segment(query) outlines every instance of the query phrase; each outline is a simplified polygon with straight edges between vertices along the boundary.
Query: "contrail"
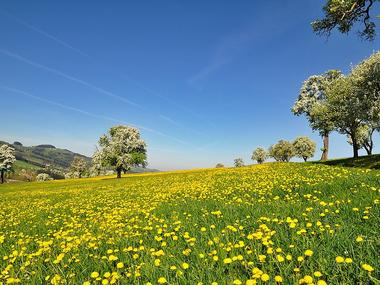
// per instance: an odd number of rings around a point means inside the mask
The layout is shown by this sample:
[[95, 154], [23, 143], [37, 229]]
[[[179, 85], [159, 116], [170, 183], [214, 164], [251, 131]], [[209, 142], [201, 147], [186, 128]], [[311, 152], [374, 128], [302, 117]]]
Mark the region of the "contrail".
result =
[[88, 57], [90, 56], [88, 55], [82, 51], [76, 48], [64, 41], [39, 28], [38, 28], [15, 16], [7, 11], [3, 10], [1, 11], [0, 9], [0, 13], [4, 14], [5, 15], [27, 28], [44, 36], [69, 49], [83, 56]]
[[[90, 56], [82, 51], [74, 47], [66, 42], [35, 26], [27, 22], [4, 10], [0, 10], [0, 14], [1, 13], [12, 19], [16, 22], [33, 31], [40, 34], [53, 41], [65, 47], [86, 57], [90, 58]], [[176, 102], [144, 86], [135, 80], [134, 80], [128, 76], [122, 75], [129, 80], [133, 82], [139, 87], [149, 93], [164, 100], [169, 103], [179, 108], [193, 116], [199, 119], [204, 120], [204, 118], [185, 107], [176, 103]], [[61, 72], [60, 76], [66, 75], [65, 78], [71, 77], [70, 81], [74, 79], [74, 80], [82, 84], [86, 83], [85, 85], [102, 93], [106, 92], [112, 94], [105, 94], [120, 99], [123, 101], [127, 101], [126, 103], [138, 106], [138, 104], [132, 102], [105, 90], [103, 90], [81, 80], [76, 79]], [[52, 72], [52, 68], [48, 68], [48, 67], [37, 64], [39, 66], [33, 65], [35, 66]], [[175, 125], [181, 125], [173, 120], [165, 120]], [[202, 134], [195, 130], [189, 129], [195, 133]], [[206, 122], [210, 125], [214, 125], [208, 121]], [[27, 63], [32, 64], [32, 62], [30, 61]], [[17, 58], [20, 60], [22, 58]]]
[[141, 108], [141, 106], [140, 105], [122, 97], [111, 92], [96, 86], [92, 84], [80, 79], [67, 74], [59, 70], [37, 63], [19, 55], [6, 50], [0, 49], [0, 53], [4, 55], [20, 61], [35, 67], [49, 72], [57, 75], [66, 79], [80, 84], [98, 92], [107, 96], [115, 98], [135, 107], [137, 107]]
[[78, 108], [63, 104], [50, 100], [42, 98], [25, 91], [18, 89], [1, 85], [0, 84], [0, 88], [7, 91], [23, 95], [48, 104], [60, 107], [67, 110], [76, 112], [92, 117], [96, 118], [124, 124], [133, 126], [141, 129], [173, 140], [185, 145], [189, 146], [194, 147], [194, 146], [182, 140], [172, 136], [163, 133], [154, 129], [140, 125], [134, 124], [135, 123], [126, 122], [120, 119], [115, 118], [101, 115], [92, 113]]

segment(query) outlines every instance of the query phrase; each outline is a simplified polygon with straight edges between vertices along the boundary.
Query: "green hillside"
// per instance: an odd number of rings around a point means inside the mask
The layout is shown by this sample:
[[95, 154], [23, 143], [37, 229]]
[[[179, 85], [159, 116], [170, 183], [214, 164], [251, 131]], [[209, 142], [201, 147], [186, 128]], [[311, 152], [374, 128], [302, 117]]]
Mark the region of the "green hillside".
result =
[[[69, 168], [72, 161], [76, 156], [83, 158], [86, 162], [91, 163], [91, 158], [65, 149], [56, 148], [55, 146], [47, 144], [40, 145], [34, 146], [23, 146], [20, 142], [16, 142], [12, 144], [8, 143], [9, 142], [0, 141], [0, 145], [7, 144], [15, 148], [17, 160], [13, 168], [15, 173], [10, 175], [13, 178], [21, 178], [16, 174], [23, 169], [27, 170], [31, 170], [39, 172], [46, 166], [49, 165], [53, 168], [58, 169], [65, 171]], [[154, 172], [159, 171], [155, 169], [137, 167], [133, 167], [129, 172], [131, 173]], [[55, 179], [63, 178], [63, 176], [56, 176]]]
[[357, 158], [352, 158], [334, 159], [326, 161], [320, 162], [322, 161], [315, 162], [313, 163], [318, 163], [333, 166], [354, 167], [366, 168], [371, 169], [380, 169], [380, 154], [377, 154], [373, 155], [361, 156]]
[[0, 145], [3, 144], [8, 144], [15, 148], [16, 152], [16, 159], [19, 161], [23, 161], [27, 163], [35, 166], [41, 168], [47, 165], [51, 165], [53, 167], [61, 169], [67, 169], [76, 155], [84, 159], [89, 163], [92, 159], [80, 154], [69, 151], [69, 150], [57, 148], [52, 145], [47, 144], [34, 146], [23, 146], [21, 143], [17, 142], [10, 144], [6, 142], [0, 141]]
[[0, 258], [3, 269], [0, 273], [0, 283], [9, 284], [16, 279], [21, 284], [165, 284], [241, 285], [246, 284], [313, 284], [317, 285], [336, 284], [379, 284], [380, 277], [379, 242], [380, 204], [380, 171], [357, 168], [347, 168], [305, 163], [266, 163], [261, 165], [237, 168], [200, 169], [188, 171], [126, 175], [121, 179], [107, 177], [0, 185]]

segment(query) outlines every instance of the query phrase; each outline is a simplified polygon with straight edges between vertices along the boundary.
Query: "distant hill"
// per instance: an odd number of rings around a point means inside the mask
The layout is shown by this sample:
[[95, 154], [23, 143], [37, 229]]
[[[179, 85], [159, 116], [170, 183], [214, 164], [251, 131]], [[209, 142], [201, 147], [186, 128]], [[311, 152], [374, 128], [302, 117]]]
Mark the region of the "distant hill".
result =
[[372, 169], [380, 169], [380, 154], [377, 154], [373, 155], [361, 156], [357, 158], [353, 158], [333, 159], [332, 160], [313, 162], [327, 165], [335, 166], [352, 167], [356, 167]]
[[16, 159], [37, 167], [43, 167], [47, 165], [51, 165], [53, 167], [61, 169], [67, 169], [70, 165], [75, 156], [82, 157], [86, 162], [91, 162], [91, 158], [77, 153], [72, 152], [66, 149], [62, 149], [54, 147], [53, 145], [45, 144], [34, 146], [23, 146], [20, 142], [16, 142], [12, 144], [6, 142], [0, 141], [0, 145], [2, 144], [6, 144], [10, 145], [15, 148], [16, 154]]
[[[17, 161], [15, 167], [16, 169], [20, 168], [29, 169], [37, 169], [45, 167], [47, 164], [55, 168], [65, 170], [69, 168], [72, 161], [75, 157], [79, 157], [83, 158], [86, 162], [91, 163], [91, 158], [81, 154], [76, 153], [66, 149], [61, 149], [49, 144], [43, 144], [35, 146], [25, 146], [20, 142], [15, 142], [12, 144], [4, 141], [0, 141], [0, 145], [5, 144], [9, 145], [15, 148]], [[130, 172], [136, 173], [143, 172], [152, 172], [159, 171], [155, 169], [143, 168], [138, 167], [136, 168], [132, 168]]]

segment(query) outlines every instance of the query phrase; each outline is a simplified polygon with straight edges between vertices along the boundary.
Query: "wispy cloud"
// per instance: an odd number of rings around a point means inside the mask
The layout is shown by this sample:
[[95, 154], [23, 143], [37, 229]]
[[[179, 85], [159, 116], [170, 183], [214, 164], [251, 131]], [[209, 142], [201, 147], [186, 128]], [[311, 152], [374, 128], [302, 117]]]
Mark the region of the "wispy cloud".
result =
[[256, 33], [253, 29], [249, 29], [240, 33], [227, 36], [221, 40], [214, 53], [212, 58], [209, 63], [208, 63], [195, 74], [188, 79], [188, 82], [191, 86], [199, 88], [202, 81], [206, 79], [210, 75], [231, 62], [250, 45], [255, 38]]
[[90, 56], [79, 49], [74, 47], [65, 41], [33, 25], [15, 16], [7, 11], [3, 10], [0, 10], [0, 13], [7, 16], [9, 18], [13, 20], [23, 26], [47, 38], [57, 43], [62, 46], [75, 52], [83, 56], [88, 57]]
[[147, 87], [136, 80], [127, 75], [123, 74], [122, 76], [134, 84], [141, 89], [154, 96], [159, 98], [184, 111], [188, 113], [194, 117], [199, 119], [203, 119], [203, 117], [186, 107], [181, 104], [178, 104], [176, 101], [172, 100], [166, 96], [162, 95], [162, 94]]
[[102, 115], [97, 114], [81, 109], [64, 104], [58, 102], [43, 98], [22, 90], [6, 86], [0, 85], [0, 88], [6, 91], [18, 94], [29, 97], [42, 102], [62, 108], [67, 110], [72, 111], [91, 117], [95, 118], [123, 124], [130, 125], [149, 132], [160, 136], [168, 138], [184, 145], [194, 147], [194, 146], [187, 142], [172, 136], [166, 134], [154, 129], [144, 126], [125, 121], [120, 119]]
[[[89, 55], [79, 49], [75, 47], [63, 40], [49, 33], [44, 30], [37, 27], [14, 15], [9, 12], [4, 10], [0, 10], [0, 13], [6, 16], [14, 21], [30, 30], [35, 32], [57, 43], [66, 48], [86, 57], [89, 57]], [[102, 93], [107, 93], [106, 95], [114, 97], [133, 105], [138, 107], [138, 104], [132, 102], [112, 93], [101, 88], [95, 86], [89, 83], [69, 75], [65, 74], [58, 70], [33, 62], [16, 54], [12, 53], [8, 51], [3, 51], [7, 55], [23, 61], [34, 66], [59, 75], [84, 85]], [[185, 111], [191, 115], [200, 119], [202, 117], [187, 108], [160, 94], [145, 86], [128, 76], [124, 75], [122, 76], [125, 77], [130, 81], [143, 90], [154, 96], [159, 98]], [[164, 116], [158, 115], [163, 119], [172, 124], [178, 126], [182, 125], [174, 120]], [[200, 134], [197, 130], [193, 132]]]
[[176, 121], [164, 115], [161, 115], [160, 113], [159, 117], [164, 120], [168, 122], [173, 125], [180, 127], [182, 125], [180, 124]]
[[119, 100], [135, 107], [141, 107], [140, 105], [114, 93], [94, 85], [88, 82], [73, 76], [65, 73], [57, 69], [52, 68], [47, 66], [33, 61], [21, 56], [17, 54], [6, 50], [0, 49], [0, 53], [11, 58], [15, 59], [32, 66], [46, 71], [59, 76], [66, 79], [77, 83], [87, 87], [99, 93]]

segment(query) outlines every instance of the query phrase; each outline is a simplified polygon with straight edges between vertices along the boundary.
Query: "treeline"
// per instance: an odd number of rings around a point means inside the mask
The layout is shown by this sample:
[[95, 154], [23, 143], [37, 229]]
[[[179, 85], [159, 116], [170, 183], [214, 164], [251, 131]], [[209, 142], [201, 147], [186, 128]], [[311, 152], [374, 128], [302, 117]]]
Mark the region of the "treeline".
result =
[[329, 136], [331, 132], [336, 131], [346, 136], [348, 143], [352, 145], [354, 158], [358, 157], [360, 149], [364, 149], [368, 155], [372, 154], [374, 145], [373, 138], [374, 133], [380, 131], [380, 52], [377, 52], [361, 62], [357, 65], [352, 67], [350, 73], [346, 75], [338, 70], [329, 70], [323, 74], [310, 76], [303, 84], [297, 100], [292, 108], [292, 112], [296, 115], [304, 115], [308, 120], [311, 128], [319, 133], [323, 138], [322, 160], [328, 159], [329, 143]]
[[[280, 140], [275, 144], [266, 149], [259, 147], [254, 150], [251, 156], [251, 159], [259, 164], [263, 163], [269, 158], [273, 158], [275, 161], [288, 162], [295, 157], [302, 158], [306, 162], [310, 158], [314, 156], [316, 149], [316, 143], [309, 138], [310, 137], [302, 136], [298, 137], [292, 142], [285, 140]], [[241, 167], [245, 165], [242, 158], [235, 158], [234, 161], [234, 167]], [[216, 166], [217, 168], [225, 166], [219, 162]]]

